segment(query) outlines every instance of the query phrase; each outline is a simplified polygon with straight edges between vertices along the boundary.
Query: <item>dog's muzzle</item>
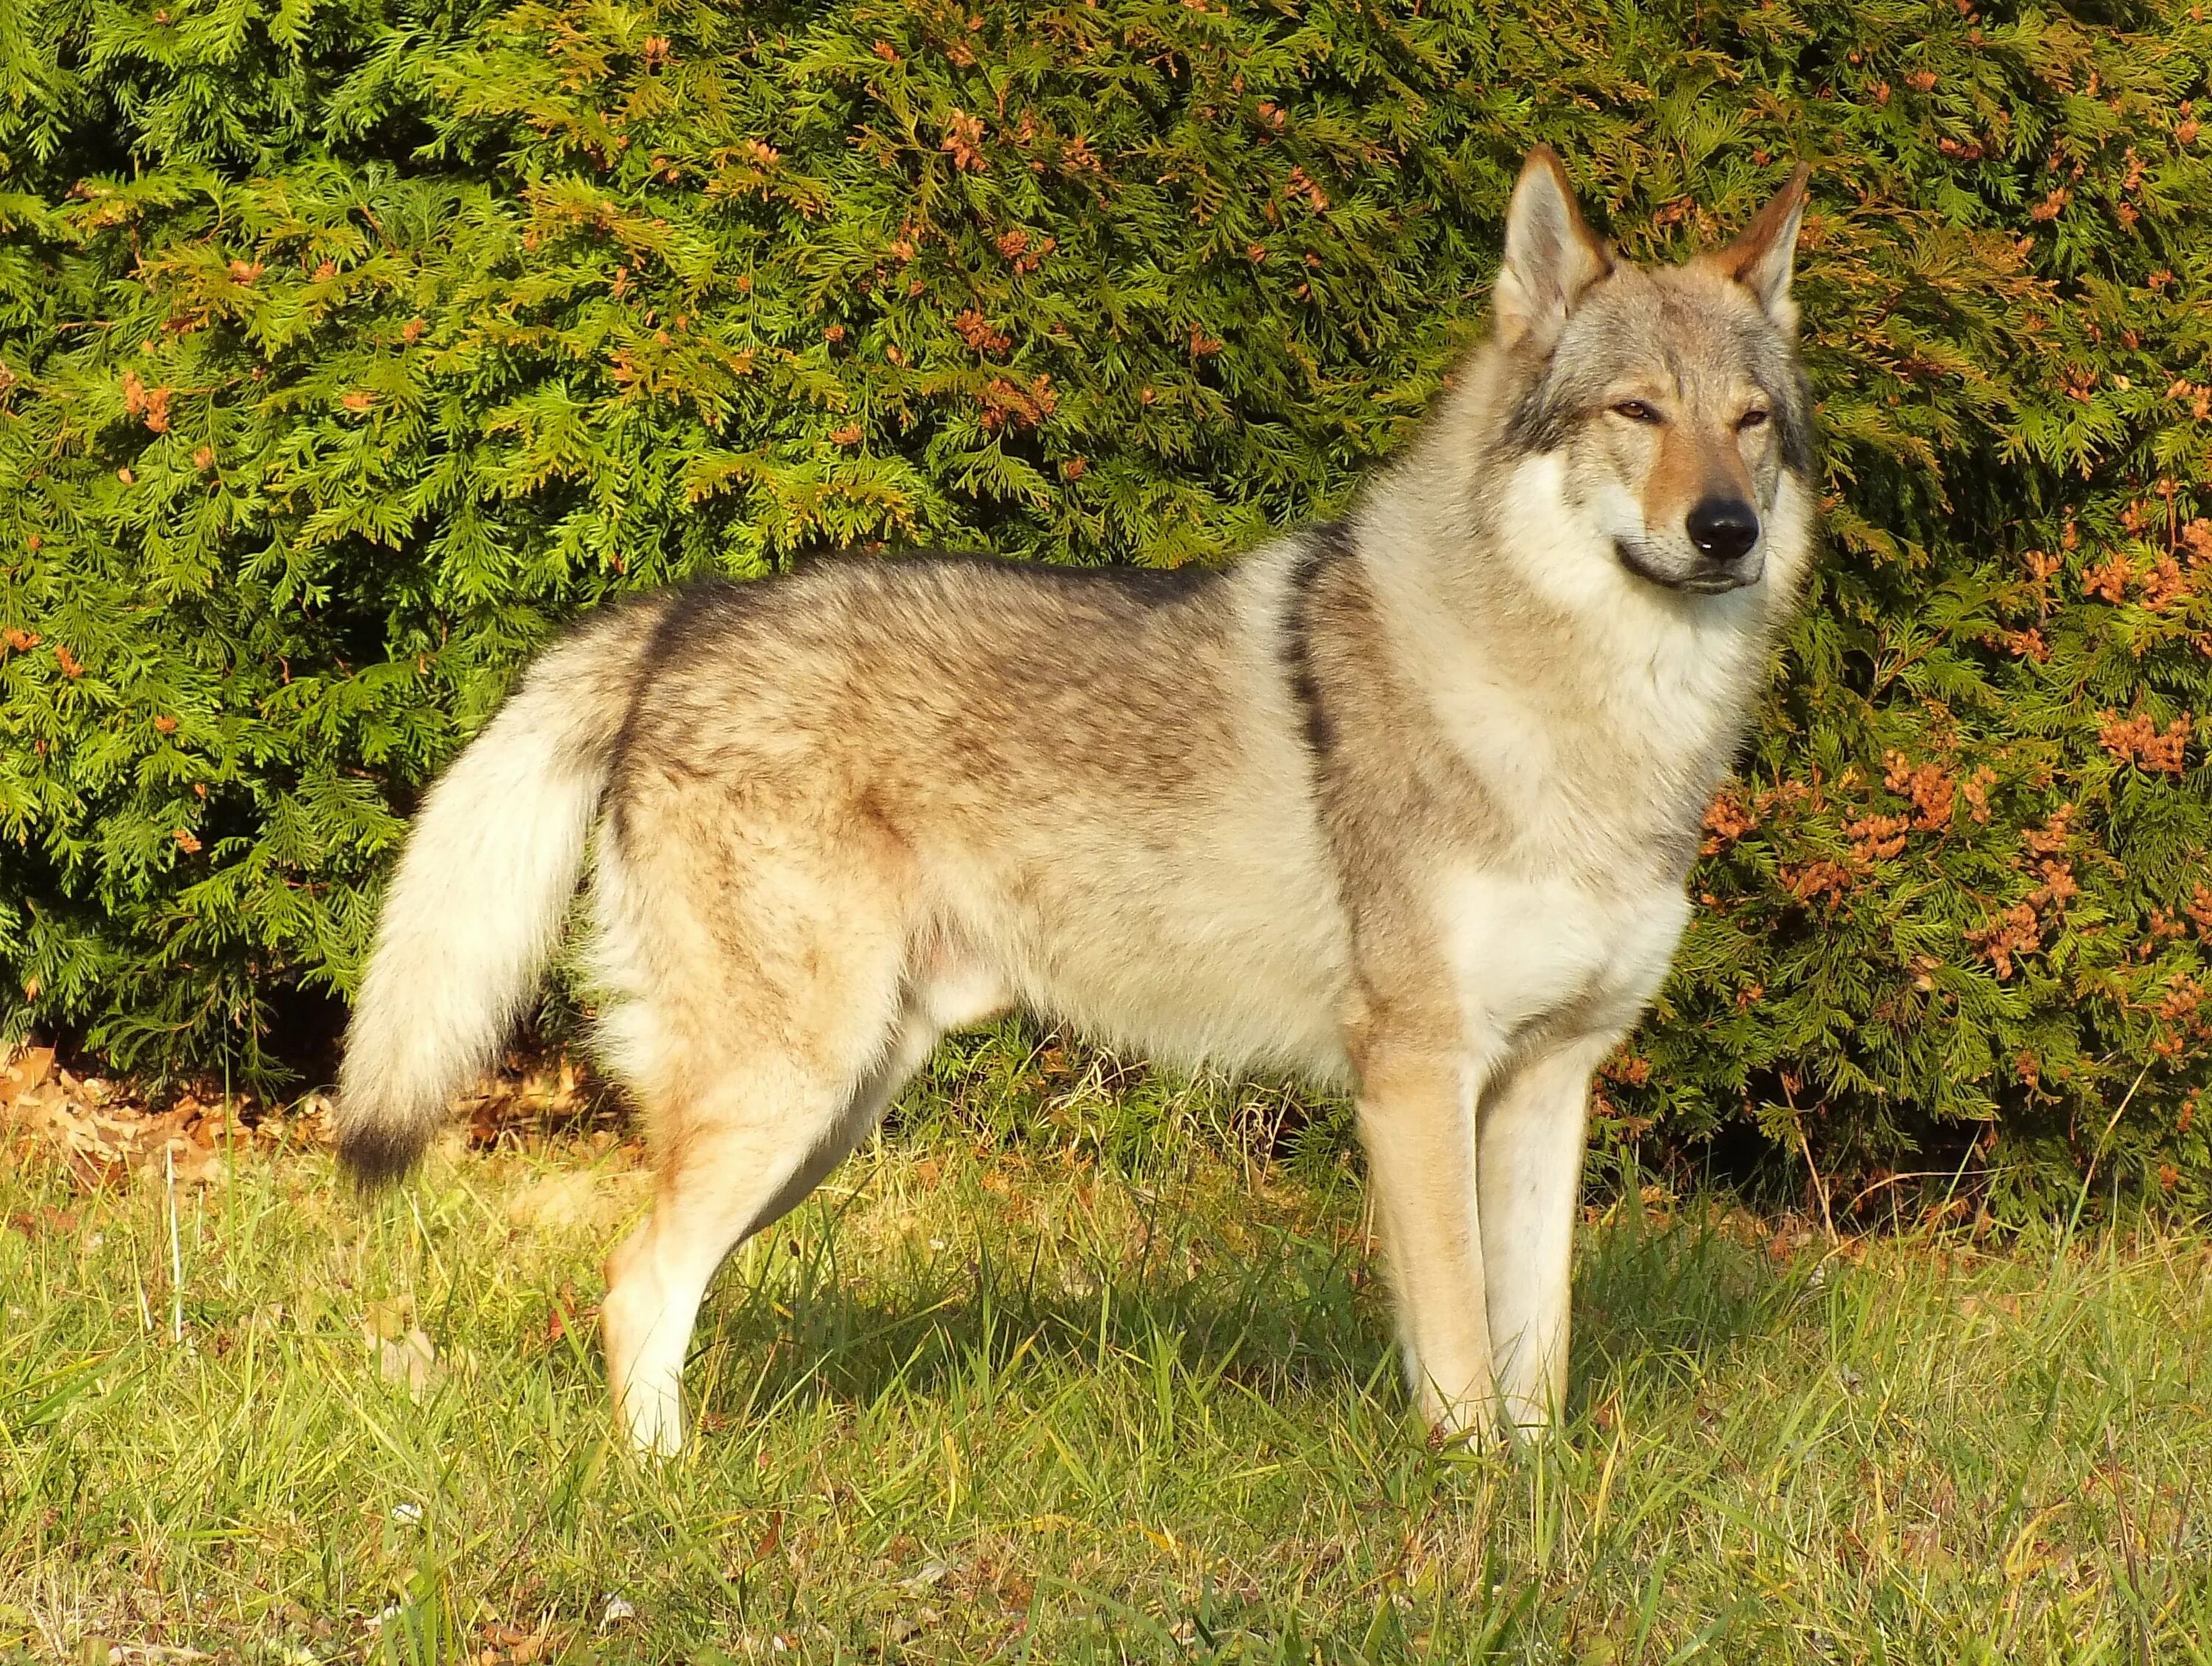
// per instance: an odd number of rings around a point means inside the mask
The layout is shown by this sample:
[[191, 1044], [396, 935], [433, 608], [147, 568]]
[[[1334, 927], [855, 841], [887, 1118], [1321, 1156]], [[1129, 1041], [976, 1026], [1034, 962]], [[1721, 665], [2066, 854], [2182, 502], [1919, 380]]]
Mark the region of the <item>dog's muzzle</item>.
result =
[[1662, 564], [1648, 550], [1626, 539], [1615, 538], [1616, 556], [1625, 569], [1647, 581], [1670, 590], [1705, 595], [1720, 594], [1753, 585], [1763, 576], [1764, 556], [1754, 546], [1741, 555], [1725, 560], [1717, 560], [1702, 551], [1696, 565], [1680, 571]]

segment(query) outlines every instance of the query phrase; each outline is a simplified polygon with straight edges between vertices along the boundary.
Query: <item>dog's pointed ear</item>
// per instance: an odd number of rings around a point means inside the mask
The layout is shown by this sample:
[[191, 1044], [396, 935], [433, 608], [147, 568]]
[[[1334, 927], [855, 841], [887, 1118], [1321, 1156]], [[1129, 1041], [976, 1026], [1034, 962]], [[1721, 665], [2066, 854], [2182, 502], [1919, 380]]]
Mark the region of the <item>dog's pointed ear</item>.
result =
[[1774, 323], [1786, 329], [1796, 327], [1798, 312], [1790, 295], [1796, 250], [1806, 204], [1809, 165], [1801, 163], [1784, 186], [1768, 202], [1736, 240], [1716, 257], [1721, 271], [1751, 290]]
[[1508, 208], [1504, 260], [1496, 284], [1493, 305], [1499, 337], [1509, 341], [1554, 333], [1584, 292], [1613, 270], [1613, 252], [1583, 220], [1560, 161], [1547, 145], [1538, 145], [1528, 155]]

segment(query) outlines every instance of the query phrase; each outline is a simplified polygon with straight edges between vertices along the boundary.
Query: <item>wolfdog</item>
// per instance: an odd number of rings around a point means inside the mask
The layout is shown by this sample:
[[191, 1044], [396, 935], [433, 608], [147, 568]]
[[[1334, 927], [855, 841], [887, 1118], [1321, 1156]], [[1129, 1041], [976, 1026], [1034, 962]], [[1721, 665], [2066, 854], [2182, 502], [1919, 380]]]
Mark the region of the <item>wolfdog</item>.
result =
[[1155, 1056], [1283, 1069], [1354, 1091], [1413, 1397], [1442, 1432], [1485, 1440], [1553, 1420], [1565, 1394], [1570, 1267], [1591, 1077], [1656, 989], [1688, 917], [1686, 874], [1814, 549], [1812, 416], [1790, 289], [1807, 174], [1802, 167], [1732, 245], [1662, 270], [1629, 264], [1585, 224], [1556, 156], [1538, 148], [1512, 192], [1490, 335], [1448, 384], [1423, 432], [1337, 522], [1287, 534], [1222, 569], [1077, 570], [973, 558], [846, 559], [768, 581], [684, 586], [603, 611], [548, 651], [426, 800], [385, 900], [338, 1085], [338, 1148], [365, 1181], [403, 1173], [530, 998], [589, 857], [602, 1055], [641, 1110], [659, 1173], [652, 1217], [610, 1257], [602, 1330], [616, 1410], [638, 1446], [672, 1452], [684, 1438], [679, 1383], [702, 1295], [731, 1248], [794, 1207], [866, 1133], [942, 1035], [1018, 1006]]

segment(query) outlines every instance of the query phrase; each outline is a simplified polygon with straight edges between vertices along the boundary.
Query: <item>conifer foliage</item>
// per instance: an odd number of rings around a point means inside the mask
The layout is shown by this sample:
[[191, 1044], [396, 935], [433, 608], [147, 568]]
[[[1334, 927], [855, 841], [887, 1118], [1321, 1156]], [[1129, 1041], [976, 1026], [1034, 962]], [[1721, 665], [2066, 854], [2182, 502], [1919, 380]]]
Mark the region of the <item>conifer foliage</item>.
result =
[[2212, 850], [2212, 191], [2201, 123], [2212, 27], [2180, 3], [2117, 8], [2101, 22], [1970, 0], [1515, 7], [1462, 0], [1090, 0], [793, 5], [579, 0], [20, 0], [0, 9], [0, 992], [12, 1029], [69, 1027], [122, 1064], [258, 1070], [284, 992], [349, 987], [409, 805], [552, 629], [612, 593], [710, 570], [752, 576], [825, 550], [951, 544], [1057, 562], [1206, 562], [1344, 503], [1359, 471], [1397, 445], [1480, 319], [1510, 183], [1531, 143], [1559, 149], [1595, 219], [1638, 258], [1673, 258], [1737, 225], [1802, 156], [1815, 167], [1801, 279], [1828, 470], [1830, 549], [1740, 781], [1711, 808], [1697, 921], [1662, 1006], [1603, 1085], [1613, 1128], [1690, 1137], [1742, 1117], [1830, 1169], [1969, 1163], [2017, 1194], [2087, 1164], [2129, 1090], [2100, 1171], [2197, 1205], [2210, 1201]]

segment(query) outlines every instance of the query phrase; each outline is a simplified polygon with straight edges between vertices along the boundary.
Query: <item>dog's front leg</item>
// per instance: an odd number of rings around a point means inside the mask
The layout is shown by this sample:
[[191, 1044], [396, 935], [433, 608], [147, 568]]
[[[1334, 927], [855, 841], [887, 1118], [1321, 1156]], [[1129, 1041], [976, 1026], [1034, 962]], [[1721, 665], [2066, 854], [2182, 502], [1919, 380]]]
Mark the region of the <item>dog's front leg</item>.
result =
[[1496, 1428], [1496, 1396], [1486, 1300], [1482, 1238], [1476, 1214], [1474, 1090], [1462, 1051], [1453, 1046], [1382, 1042], [1363, 1049], [1359, 1122], [1400, 1311], [1401, 1333], [1413, 1390], [1430, 1422], [1444, 1433], [1487, 1439]]
[[1479, 1111], [1478, 1198], [1489, 1326], [1504, 1417], [1522, 1432], [1547, 1426], [1563, 1408], [1566, 1385], [1572, 1236], [1579, 1197], [1590, 1078], [1613, 1037], [1579, 1037], [1527, 1059], [1484, 1097]]

